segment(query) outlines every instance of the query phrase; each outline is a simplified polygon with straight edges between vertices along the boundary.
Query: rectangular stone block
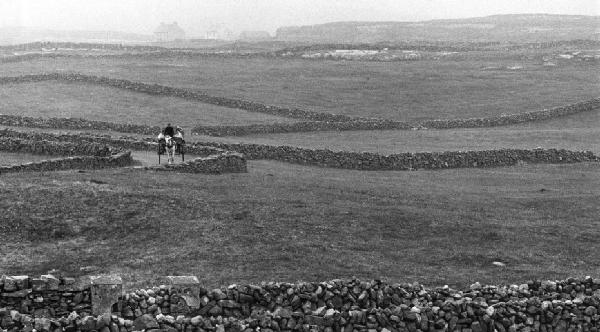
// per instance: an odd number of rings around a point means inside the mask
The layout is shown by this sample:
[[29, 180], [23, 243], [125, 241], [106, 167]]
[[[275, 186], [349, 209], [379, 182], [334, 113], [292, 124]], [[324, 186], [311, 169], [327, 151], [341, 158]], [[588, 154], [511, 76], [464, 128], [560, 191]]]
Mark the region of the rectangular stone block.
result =
[[41, 292], [46, 290], [46, 282], [40, 278], [33, 278], [29, 281], [31, 282], [31, 287], [34, 292]]
[[22, 289], [24, 290], [20, 290], [6, 293], [2, 293], [2, 297], [13, 298], [23, 298], [30, 294], [32, 292], [31, 289]]
[[89, 276], [85, 276], [77, 278], [63, 278], [63, 284], [60, 284], [58, 290], [61, 291], [66, 291], [71, 292], [82, 291], [87, 290], [91, 288], [91, 281]]
[[60, 280], [56, 277], [52, 275], [48, 274], [49, 275], [41, 275], [41, 279], [45, 281], [46, 282], [46, 286], [48, 290], [58, 290], [59, 288]]
[[167, 276], [168, 286], [170, 291], [171, 301], [171, 314], [186, 314], [191, 312], [200, 308], [200, 283], [196, 276]]
[[[103, 275], [101, 276], [94, 276], [90, 277], [91, 287], [91, 293], [92, 311], [93, 315], [99, 315], [107, 313], [112, 313], [114, 305], [120, 306], [119, 298], [122, 294], [122, 281], [120, 277], [115, 275]], [[119, 312], [122, 308], [115, 308]]]
[[27, 276], [3, 276], [4, 286], [4, 291], [12, 292], [13, 291], [25, 289], [29, 288], [29, 281], [28, 283], [29, 277]]

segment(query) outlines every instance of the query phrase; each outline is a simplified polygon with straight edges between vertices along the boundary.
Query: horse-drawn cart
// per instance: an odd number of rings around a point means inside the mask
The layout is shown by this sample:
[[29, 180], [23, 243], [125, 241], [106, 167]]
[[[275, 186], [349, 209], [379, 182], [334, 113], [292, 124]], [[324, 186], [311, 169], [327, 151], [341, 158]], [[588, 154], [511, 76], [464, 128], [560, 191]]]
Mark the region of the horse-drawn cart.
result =
[[161, 155], [166, 154], [168, 159], [168, 163], [174, 162], [174, 155], [180, 155], [182, 162], [185, 161], [185, 140], [181, 137], [176, 136], [172, 137], [166, 136], [158, 139], [158, 147], [157, 152], [159, 165], [161, 161]]

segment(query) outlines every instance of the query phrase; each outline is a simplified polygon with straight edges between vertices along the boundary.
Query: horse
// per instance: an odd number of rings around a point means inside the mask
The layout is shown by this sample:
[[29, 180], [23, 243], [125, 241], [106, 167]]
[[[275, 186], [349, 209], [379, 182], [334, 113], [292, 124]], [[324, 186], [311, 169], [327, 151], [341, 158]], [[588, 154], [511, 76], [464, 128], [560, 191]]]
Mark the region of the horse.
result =
[[170, 164], [174, 163], [174, 159], [176, 148], [176, 143], [174, 139], [170, 136], [166, 136], [164, 137], [165, 141], [165, 151], [168, 159], [168, 164]]

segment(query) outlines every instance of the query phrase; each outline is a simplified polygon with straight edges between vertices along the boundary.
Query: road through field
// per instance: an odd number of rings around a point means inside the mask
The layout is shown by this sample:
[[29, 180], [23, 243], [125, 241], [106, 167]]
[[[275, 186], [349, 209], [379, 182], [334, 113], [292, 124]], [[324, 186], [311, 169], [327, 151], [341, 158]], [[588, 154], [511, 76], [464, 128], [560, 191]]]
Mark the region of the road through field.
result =
[[[132, 151], [132, 155], [134, 160], [138, 166], [149, 166], [158, 165], [158, 154], [154, 151]], [[190, 154], [185, 154], [185, 160], [188, 161], [202, 156]], [[161, 155], [161, 164], [166, 164], [168, 158], [164, 155]], [[175, 163], [182, 163], [181, 156], [177, 155], [175, 158]]]

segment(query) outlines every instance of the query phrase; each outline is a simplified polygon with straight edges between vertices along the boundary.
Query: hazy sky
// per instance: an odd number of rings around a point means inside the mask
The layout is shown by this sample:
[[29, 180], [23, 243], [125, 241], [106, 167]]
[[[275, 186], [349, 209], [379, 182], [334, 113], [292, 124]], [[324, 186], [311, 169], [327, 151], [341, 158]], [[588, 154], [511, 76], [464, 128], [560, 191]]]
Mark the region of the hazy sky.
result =
[[0, 0], [0, 26], [22, 26], [74, 30], [114, 30], [150, 34], [159, 23], [176, 21], [187, 33], [188, 37], [201, 36], [210, 28], [216, 24], [220, 24], [236, 32], [244, 30], [266, 30], [273, 33], [277, 27], [289, 25], [304, 25], [338, 21], [411, 21], [444, 18], [459, 18], [512, 13], [538, 13], [600, 15], [600, 1], [596, 0]]

